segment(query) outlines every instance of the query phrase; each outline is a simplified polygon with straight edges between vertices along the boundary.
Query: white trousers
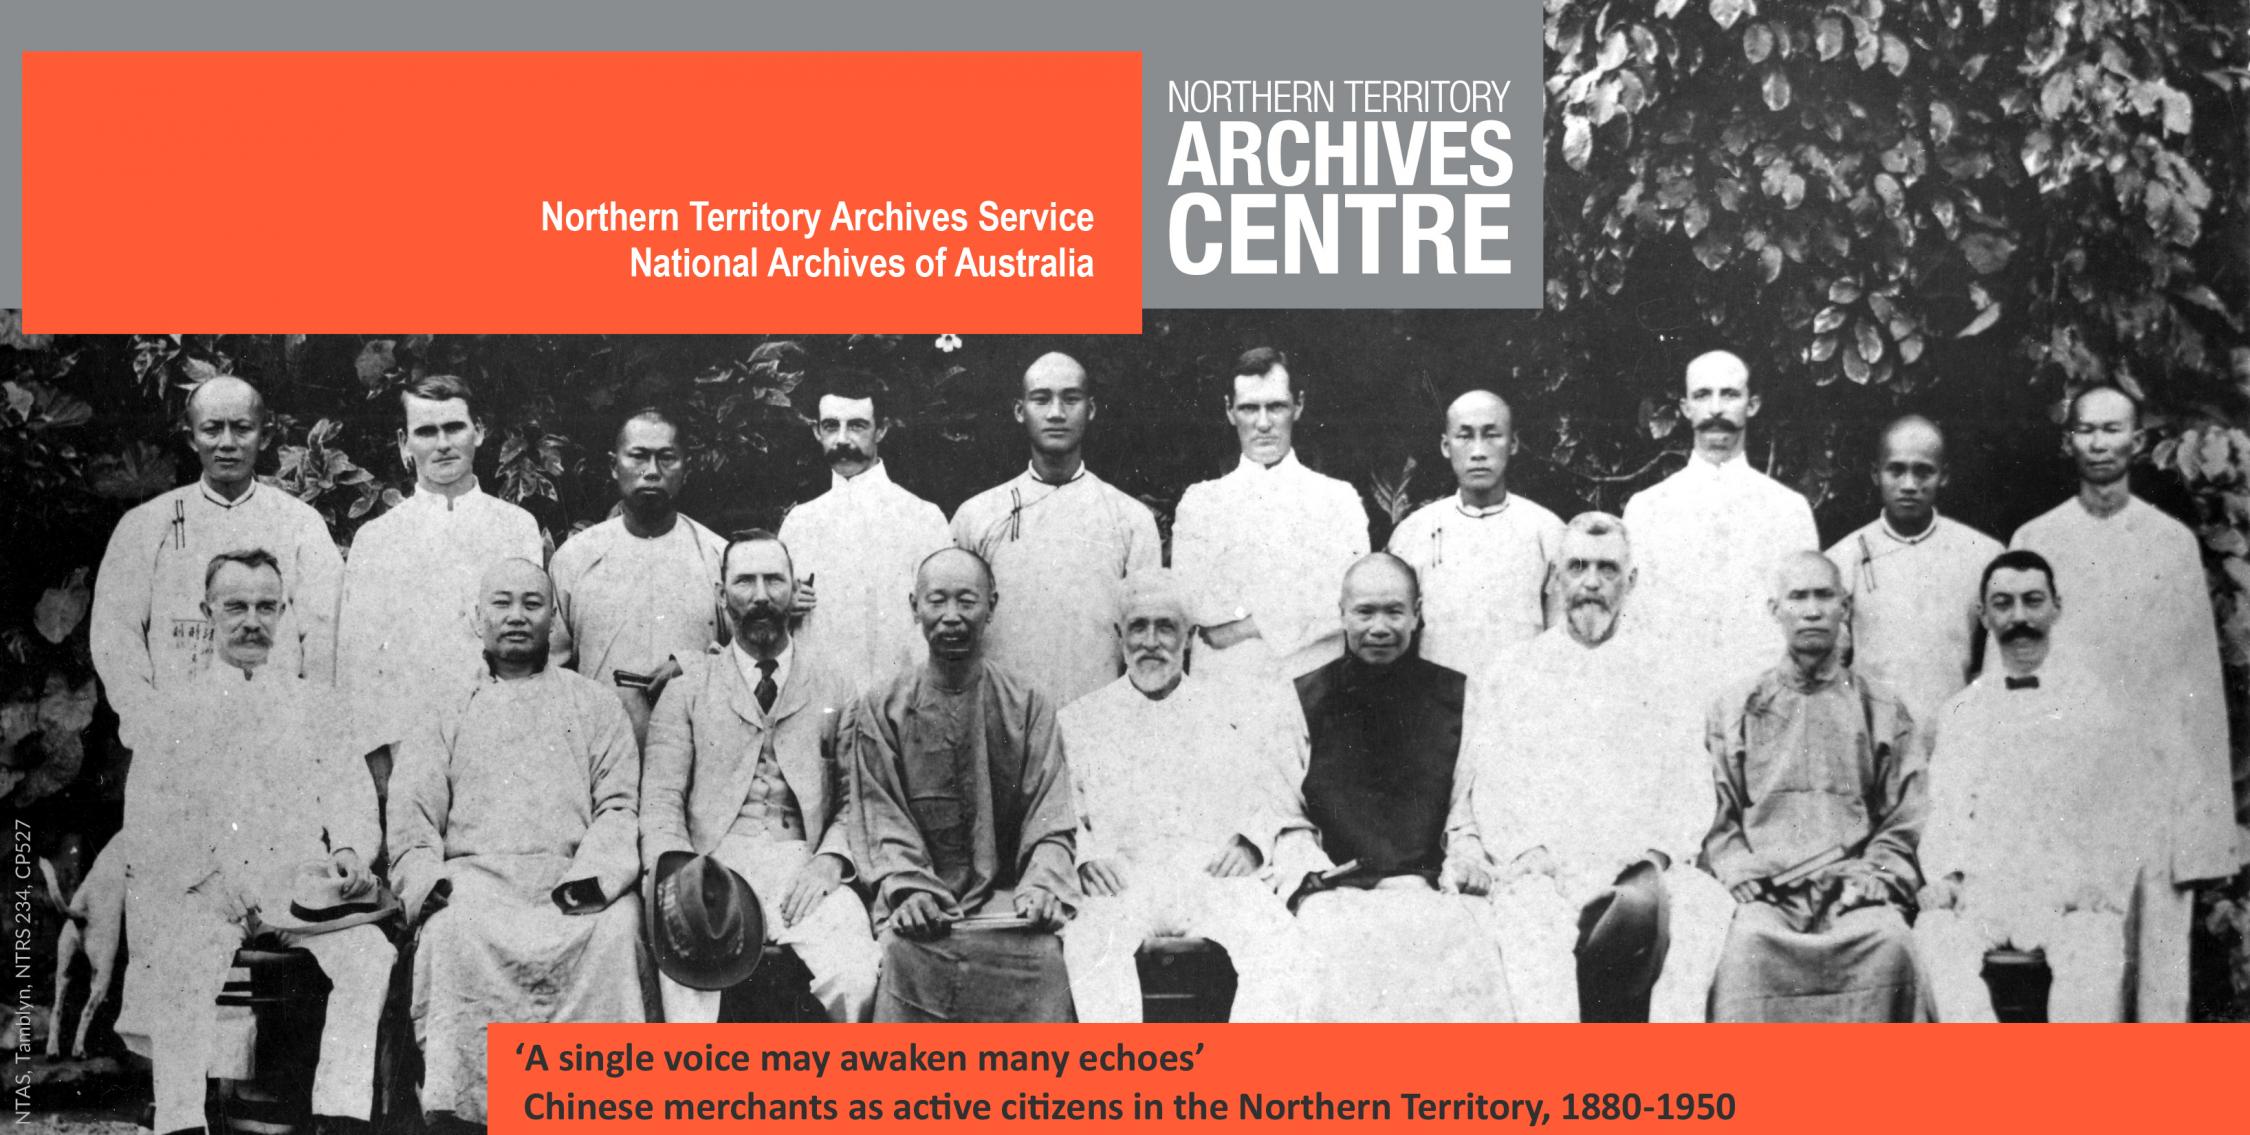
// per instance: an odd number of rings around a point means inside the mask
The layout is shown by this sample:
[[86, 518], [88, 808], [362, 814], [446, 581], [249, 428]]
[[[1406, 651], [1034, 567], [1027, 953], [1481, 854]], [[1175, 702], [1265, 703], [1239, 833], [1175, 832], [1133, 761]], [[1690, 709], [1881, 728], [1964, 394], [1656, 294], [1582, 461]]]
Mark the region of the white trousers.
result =
[[2050, 1022], [2112, 1022], [2126, 1019], [2127, 936], [2125, 918], [2119, 913], [2015, 909], [2010, 911], [1987, 910], [1966, 914], [1954, 909], [1924, 910], [1913, 928], [1941, 1021], [1993, 1022], [1996, 1017], [1982, 972], [1986, 951], [1996, 947], [2043, 950], [2053, 978], [2047, 1007]]
[[[1526, 874], [1494, 890], [1491, 899], [1518, 1020], [1528, 1022], [1576, 1022], [1581, 1019], [1575, 955], [1581, 909], [1593, 896], [1573, 903], [1548, 876]], [[1736, 903], [1714, 877], [1689, 865], [1675, 865], [1660, 875], [1668, 905], [1669, 949], [1650, 998], [1649, 1019], [1652, 1023], [1704, 1022], [1708, 1017], [1708, 997]]]
[[[811, 975], [811, 992], [835, 1022], [870, 1021], [881, 953], [871, 932], [866, 906], [849, 886], [838, 886], [795, 926], [785, 925], [780, 906], [798, 872], [812, 857], [806, 842], [757, 840], [728, 834], [712, 852], [714, 858], [747, 879], [763, 907], [769, 941], [791, 947]], [[714, 1023], [719, 1019], [722, 992], [691, 989], [660, 974], [659, 985], [665, 1021]]]
[[1310, 1019], [1333, 1021], [1508, 1021], [1515, 1018], [1491, 905], [1482, 898], [1441, 893], [1417, 876], [1388, 879], [1375, 890], [1339, 889], [1309, 895], [1298, 907], [1297, 921], [1308, 958]]
[[1113, 897], [1087, 896], [1062, 936], [1064, 958], [1078, 1019], [1083, 1022], [1142, 1022], [1142, 993], [1135, 955], [1145, 938], [1202, 937], [1225, 947], [1238, 979], [1230, 1017], [1233, 1021], [1284, 1022], [1302, 1018], [1297, 992], [1302, 971], [1294, 924], [1281, 900], [1257, 877], [1216, 878], [1185, 863], [1146, 866], [1127, 863], [1125, 892]]

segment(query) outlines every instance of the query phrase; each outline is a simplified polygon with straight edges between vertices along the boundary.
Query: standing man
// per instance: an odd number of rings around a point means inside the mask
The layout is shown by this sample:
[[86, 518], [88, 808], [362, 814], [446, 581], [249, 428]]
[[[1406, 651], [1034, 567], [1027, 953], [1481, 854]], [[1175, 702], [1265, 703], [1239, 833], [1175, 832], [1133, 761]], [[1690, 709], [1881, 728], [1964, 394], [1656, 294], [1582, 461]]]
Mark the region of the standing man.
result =
[[1296, 688], [1309, 746], [1297, 807], [1284, 817], [1286, 832], [1276, 847], [1276, 882], [1296, 910], [1307, 954], [1312, 1017], [1325, 1020], [1509, 1020], [1512, 1009], [1489, 903], [1464, 897], [1488, 894], [1491, 870], [1469, 806], [1469, 769], [1460, 763], [1465, 685], [1463, 676], [1412, 653], [1419, 601], [1413, 571], [1395, 556], [1378, 552], [1347, 569], [1339, 604], [1347, 653], [1297, 680]]
[[1189, 487], [1179, 503], [1174, 526], [1173, 564], [1196, 594], [1201, 642], [1193, 663], [1203, 674], [1295, 679], [1338, 657], [1341, 638], [1330, 610], [1342, 573], [1369, 549], [1367, 518], [1357, 492], [1345, 482], [1313, 473], [1293, 453], [1293, 427], [1305, 409], [1305, 396], [1282, 351], [1260, 346], [1244, 353], [1234, 364], [1225, 410], [1237, 433], [1241, 456], [1235, 471]]
[[1979, 606], [1976, 590], [1983, 567], [2003, 549], [1999, 542], [1968, 526], [1938, 514], [1938, 496], [1948, 482], [1944, 437], [1925, 417], [1907, 416], [1894, 421], [1883, 433], [1873, 475], [1882, 499], [1882, 515], [1829, 548], [1852, 604], [1850, 631], [1853, 669], [1898, 692], [1917, 721], [1928, 721], [1941, 703], [1968, 682]]
[[813, 432], [833, 472], [830, 491], [790, 510], [781, 523], [780, 540], [790, 548], [800, 571], [795, 611], [802, 617], [795, 641], [807, 659], [862, 686], [880, 682], [899, 670], [919, 663], [925, 648], [899, 598], [913, 591], [916, 567], [926, 555], [951, 543], [942, 511], [892, 482], [878, 450], [892, 423], [880, 382], [869, 373], [839, 369], [822, 375]]
[[275, 557], [288, 584], [286, 621], [273, 630], [272, 668], [325, 685], [333, 681], [335, 610], [344, 565], [325, 523], [315, 509], [278, 489], [258, 484], [254, 467], [266, 441], [266, 409], [257, 390], [238, 377], [220, 376], [201, 382], [188, 396], [185, 411], [187, 434], [203, 472], [196, 483], [160, 495], [128, 512], [114, 531], [95, 582], [89, 632], [91, 657], [120, 723], [120, 738], [130, 750], [146, 750], [168, 737], [160, 695], [201, 673], [213, 652], [213, 626], [204, 610], [206, 568], [215, 555], [243, 548], [264, 548]]
[[676, 425], [653, 409], [628, 418], [616, 436], [611, 469], [621, 500], [617, 514], [573, 536], [557, 551], [552, 564], [558, 607], [553, 646], [554, 663], [615, 687], [641, 742], [646, 740], [649, 717], [667, 682], [681, 672], [681, 659], [699, 656], [721, 637], [719, 610], [708, 590], [718, 573], [725, 540], [677, 510], [677, 498], [686, 480], [685, 448]]
[[912, 609], [927, 639], [928, 661], [867, 689], [854, 707], [847, 745], [851, 761], [854, 857], [873, 894], [883, 956], [875, 1015], [877, 1021], [927, 1020], [1065, 1021], [1073, 1019], [1068, 983], [1055, 937], [1078, 900], [1073, 868], [1075, 827], [1071, 786], [1052, 704], [1029, 683], [983, 659], [983, 636], [997, 599], [988, 567], [972, 552], [948, 547], [930, 555], [916, 573]]
[[1517, 447], [1510, 407], [1496, 394], [1479, 389], [1462, 395], [1448, 407], [1440, 451], [1450, 462], [1458, 485], [1457, 494], [1417, 509], [1396, 527], [1387, 548], [1415, 569], [1423, 586], [1425, 615], [1418, 650], [1425, 659], [1480, 679], [1509, 646], [1535, 636], [1546, 627], [1545, 588], [1563, 530], [1563, 522], [1545, 507], [1509, 491], [1505, 474]]
[[1470, 698], [1465, 751], [1475, 764], [1472, 811], [1500, 880], [1493, 893], [1519, 1021], [1701, 1021], [1733, 902], [1694, 862], [1712, 816], [1712, 779], [1694, 740], [1691, 708], [1652, 690], [1644, 680], [1655, 662], [1649, 640], [1620, 629], [1635, 582], [1631, 545], [1621, 522], [1605, 513], [1585, 513], [1572, 520], [1557, 547], [1556, 587], [1563, 624], [1503, 654], [1482, 696]]
[[1145, 938], [1186, 935], [1208, 938], [1225, 948], [1239, 980], [1230, 1018], [1240, 1022], [1298, 1020], [1296, 986], [1300, 976], [1289, 912], [1257, 874], [1270, 862], [1282, 815], [1294, 807], [1290, 774], [1302, 764], [1292, 723], [1269, 711], [1266, 703], [1231, 697], [1223, 686], [1183, 673], [1188, 641], [1194, 630], [1187, 595], [1168, 570], [1137, 572], [1118, 611], [1116, 632], [1130, 661], [1126, 676], [1065, 707], [1058, 718], [1079, 796], [1078, 876], [1086, 898], [1064, 935], [1064, 953], [1080, 1021], [1139, 1022], [1143, 1004], [1135, 955]]
[[[2108, 683], [2077, 666], [2048, 664], [2050, 633], [2063, 611], [2051, 568], [2040, 554], [2019, 549], [1998, 555], [1984, 572], [1982, 617], [1999, 663], [1945, 704], [1934, 724], [1930, 779], [1931, 814], [1922, 856], [1929, 878], [1916, 927], [1941, 1020], [1990, 1022], [1996, 1018], [1981, 972], [1986, 951], [1999, 946], [2043, 950], [2052, 975], [2047, 1017], [2055, 1021], [2119, 1021], [2135, 1017], [2127, 975], [2134, 956], [2128, 926], [2137, 890], [2173, 890], [2174, 833], [2170, 818], [2175, 731], [2141, 731], [2129, 706], [2117, 701]], [[2157, 1005], [2185, 1004], [2189, 977], [2184, 955], [2162, 973], [2142, 975], [2141, 987], [2168, 989]]]
[[1771, 665], [1771, 630], [1764, 611], [1773, 566], [1787, 554], [1820, 548], [1813, 514], [1804, 498], [1751, 466], [1743, 454], [1748, 423], [1760, 407], [1746, 363], [1727, 351], [1714, 351], [1696, 357], [1686, 370], [1681, 412], [1694, 431], [1694, 448], [1684, 468], [1629, 500], [1622, 520], [1634, 536], [1641, 597], [1636, 615], [1665, 648], [1683, 696], [1698, 704], [1722, 686]]
[[1713, 704], [1706, 729], [1717, 789], [1717, 812], [1704, 843], [1705, 864], [1738, 901], [1712, 990], [1712, 1020], [1918, 1020], [1925, 1014], [1903, 914], [1921, 884], [1915, 852], [1927, 806], [1923, 759], [1912, 720], [1897, 697], [1844, 666], [1839, 639], [1851, 609], [1834, 564], [1816, 551], [1790, 553], [1775, 566], [1770, 611], [1783, 631], [1787, 653], [1779, 665], [1734, 685]]
[[394, 883], [421, 935], [415, 956], [411, 1010], [426, 1067], [421, 1096], [424, 1112], [480, 1124], [486, 1121], [486, 1025], [491, 1021], [637, 1022], [644, 1019], [639, 905], [633, 887], [640, 874], [637, 805], [640, 765], [625, 712], [605, 685], [549, 664], [553, 585], [535, 562], [510, 557], [487, 568], [475, 594], [486, 671], [421, 708], [418, 727], [403, 746], [388, 807]]
[[[654, 866], [667, 851], [709, 855], [748, 881], [762, 903], [768, 937], [793, 949], [810, 973], [812, 992], [835, 1021], [866, 1021], [872, 1009], [879, 957], [863, 902], [844, 882], [853, 874], [836, 748], [840, 713], [850, 705], [850, 683], [803, 660], [788, 629], [795, 574], [787, 549], [770, 532], [752, 531], [724, 550], [720, 595], [733, 630], [731, 647], [721, 652], [682, 657], [684, 672], [658, 705], [647, 743], [640, 817], [643, 859]], [[715, 1022], [720, 1009], [721, 992], [696, 990], [660, 976], [665, 1020]]]
[[1069, 355], [1048, 352], [1027, 368], [1013, 415], [1026, 429], [1032, 447], [1029, 467], [1022, 475], [967, 500], [951, 520], [953, 543], [986, 559], [1010, 604], [994, 612], [988, 647], [992, 661], [1034, 681], [1059, 707], [1114, 681], [1121, 671], [1119, 642], [1112, 625], [1128, 572], [1162, 565], [1162, 545], [1150, 509], [1086, 470], [1082, 456], [1085, 431], [1098, 410], [1086, 370]]
[[[379, 911], [370, 865], [380, 844], [373, 787], [337, 719], [334, 690], [272, 664], [288, 623], [285, 578], [277, 558], [260, 548], [220, 553], [207, 565], [205, 610], [214, 628], [212, 665], [165, 692], [164, 743], [143, 750], [128, 785], [126, 837], [139, 843], [127, 904], [133, 961], [119, 1032], [148, 1043], [135, 1049], [151, 1059], [158, 1133], [201, 1129], [216, 1023], [214, 1007], [237, 949], [260, 929], [280, 928], [285, 942], [310, 952], [331, 983], [313, 1085], [313, 1108], [322, 1132], [364, 1130], [372, 1102], [376, 1030], [396, 953], [386, 936], [349, 910]], [[292, 911], [308, 887], [338, 900], [316, 911]]]
[[2064, 447], [2080, 474], [2079, 493], [2017, 531], [2010, 547], [2040, 552], [2072, 586], [2073, 619], [2056, 632], [2057, 657], [2117, 689], [2145, 729], [2176, 731], [2181, 758], [2171, 771], [2172, 887], [2148, 887], [2139, 919], [2139, 1019], [2186, 1020], [2186, 985], [2173, 986], [2169, 976], [2187, 969], [2194, 881], [2231, 877], [2242, 862], [2234, 822], [2243, 771], [2230, 768], [2228, 727], [2215, 621], [2197, 539], [2187, 527], [2131, 494], [2127, 473], [2141, 445], [2139, 406], [2121, 390], [2104, 386], [2084, 390], [2070, 401]]
[[537, 524], [526, 510], [482, 493], [472, 466], [484, 435], [466, 382], [454, 376], [432, 376], [419, 380], [399, 394], [405, 423], [398, 436], [401, 457], [417, 478], [414, 493], [358, 530], [345, 573], [339, 624], [338, 671], [351, 700], [363, 752], [398, 743], [428, 709], [476, 676], [481, 648], [474, 622], [475, 590], [485, 569], [510, 556], [543, 563], [545, 547]]

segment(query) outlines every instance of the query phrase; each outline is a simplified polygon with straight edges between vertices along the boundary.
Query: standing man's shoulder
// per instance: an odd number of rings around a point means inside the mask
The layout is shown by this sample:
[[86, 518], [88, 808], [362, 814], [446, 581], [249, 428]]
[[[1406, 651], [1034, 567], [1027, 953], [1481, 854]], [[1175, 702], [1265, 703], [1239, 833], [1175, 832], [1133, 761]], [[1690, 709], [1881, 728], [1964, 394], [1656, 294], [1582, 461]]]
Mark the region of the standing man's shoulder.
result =
[[1850, 531], [1827, 548], [1823, 554], [1847, 576], [1846, 585], [1850, 586], [1850, 570], [1860, 557], [1860, 540], [1880, 535], [1882, 521], [1878, 518]]
[[1942, 537], [1972, 557], [1988, 560], [2006, 550], [2005, 546], [1998, 540], [1973, 526], [1941, 515], [1935, 519]]
[[2056, 539], [2068, 530], [2072, 521], [2071, 512], [2083, 514], [2084, 510], [2073, 498], [2066, 498], [2060, 503], [2023, 524], [2018, 528], [2009, 542], [2011, 548], [2038, 548]]
[[623, 529], [623, 520], [619, 517], [613, 516], [568, 536], [554, 554], [550, 567], [551, 574], [559, 575], [583, 573], [608, 552]]
[[1554, 511], [1534, 500], [1511, 490], [1509, 497], [1513, 508], [1524, 509], [1526, 522], [1541, 532], [1551, 533], [1566, 527], [1566, 521]]
[[192, 482], [188, 485], [160, 493], [132, 507], [122, 516], [113, 530], [109, 543], [111, 549], [127, 547], [146, 538], [153, 540], [154, 531], [174, 521], [173, 503], [185, 501], [198, 487]]
[[1453, 498], [1450, 494], [1414, 509], [1394, 527], [1385, 550], [1421, 567], [1420, 554], [1431, 538], [1431, 534], [1442, 526], [1445, 512], [1451, 509]]

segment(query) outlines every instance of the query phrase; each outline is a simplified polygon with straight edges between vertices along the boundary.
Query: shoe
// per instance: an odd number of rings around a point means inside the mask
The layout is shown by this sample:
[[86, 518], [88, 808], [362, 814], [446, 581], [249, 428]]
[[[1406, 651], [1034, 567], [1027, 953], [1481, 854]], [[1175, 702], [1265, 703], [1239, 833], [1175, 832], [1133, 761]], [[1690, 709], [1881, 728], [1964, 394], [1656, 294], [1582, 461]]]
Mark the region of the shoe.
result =
[[373, 1135], [373, 1127], [369, 1121], [351, 1117], [316, 1115], [314, 1119], [314, 1135]]

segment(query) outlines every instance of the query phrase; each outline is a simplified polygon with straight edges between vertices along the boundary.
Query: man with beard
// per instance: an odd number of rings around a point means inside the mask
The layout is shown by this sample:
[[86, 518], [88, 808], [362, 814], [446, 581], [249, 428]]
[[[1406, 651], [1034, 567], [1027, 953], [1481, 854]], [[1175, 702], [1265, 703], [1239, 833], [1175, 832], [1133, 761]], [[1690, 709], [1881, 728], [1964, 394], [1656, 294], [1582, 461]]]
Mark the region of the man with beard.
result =
[[1186, 593], [1167, 570], [1151, 569], [1133, 575], [1116, 616], [1116, 631], [1129, 661], [1126, 676], [1065, 707], [1058, 718], [1079, 800], [1078, 877], [1086, 898], [1064, 935], [1065, 958], [1079, 1020], [1139, 1022], [1142, 1004], [1135, 954], [1145, 938], [1186, 935], [1206, 938], [1225, 947], [1239, 980], [1230, 1018], [1239, 1022], [1297, 1020], [1294, 934], [1287, 910], [1257, 874], [1271, 858], [1275, 836], [1292, 794], [1288, 773], [1301, 763], [1290, 722], [1183, 670], [1192, 623]]
[[[2000, 946], [2043, 951], [2052, 976], [2046, 1017], [2056, 1022], [2129, 1020], [2128, 966], [2134, 962], [2128, 924], [2136, 890], [2170, 889], [2175, 834], [2170, 819], [2175, 731], [2143, 732], [2105, 682], [2074, 665], [2048, 665], [2050, 633], [2063, 611], [2051, 568], [2040, 554], [2019, 549], [1998, 555], [1984, 572], [1982, 617], [2001, 663], [1946, 703], [1934, 725], [1930, 780], [1931, 816], [1921, 855], [1929, 878], [1916, 928], [1941, 1020], [1992, 1021], [1995, 1015], [1981, 972], [1987, 950]], [[2184, 1000], [2188, 974], [2183, 957], [2169, 973], [2142, 975], [2142, 988], [2174, 987]]]
[[617, 436], [610, 467], [621, 498], [618, 514], [571, 537], [556, 553], [552, 565], [558, 607], [553, 646], [554, 664], [570, 666], [599, 682], [613, 684], [633, 723], [637, 740], [645, 742], [650, 714], [668, 682], [681, 673], [681, 659], [699, 656], [721, 636], [718, 609], [706, 589], [717, 575], [725, 540], [677, 510], [677, 499], [686, 479], [685, 451], [677, 427], [658, 411], [646, 410], [625, 421]]
[[[262, 549], [222, 552], [207, 564], [205, 614], [215, 628], [215, 663], [166, 694], [165, 743], [142, 750], [128, 784], [126, 835], [143, 841], [127, 903], [132, 956], [118, 1032], [151, 1060], [157, 1132], [201, 1129], [214, 1045], [215, 1005], [237, 948], [268, 923], [307, 925], [290, 919], [302, 875], [310, 872], [346, 902], [372, 906], [376, 885], [368, 869], [380, 846], [373, 786], [339, 725], [332, 690], [273, 663], [277, 639], [286, 633], [287, 589], [278, 559]], [[313, 1086], [313, 1106], [322, 1132], [364, 1129], [372, 1101], [375, 1034], [396, 952], [380, 929], [361, 923], [323, 932], [281, 931], [285, 941], [310, 952], [331, 983]]]
[[968, 1020], [1051, 1021], [1072, 1019], [1069, 986], [1053, 931], [1061, 927], [1078, 900], [1073, 869], [1075, 819], [1071, 785], [1051, 703], [1027, 681], [983, 659], [983, 635], [998, 599], [988, 567], [972, 552], [950, 547], [928, 555], [916, 573], [912, 608], [928, 642], [928, 660], [866, 690], [853, 707], [849, 729], [854, 861], [872, 889], [883, 954], [875, 1015], [877, 1021]]
[[1369, 550], [1367, 517], [1356, 490], [1344, 482], [1312, 472], [1297, 460], [1293, 447], [1294, 423], [1305, 414], [1305, 393], [1282, 351], [1260, 346], [1235, 361], [1225, 399], [1227, 418], [1237, 431], [1241, 457], [1227, 476], [1190, 486], [1181, 499], [1174, 522], [1173, 565], [1196, 594], [1200, 640], [1193, 664], [1202, 675], [1291, 680], [1338, 657], [1341, 639], [1327, 611], [1343, 571]]
[[1972, 661], [1973, 633], [1978, 621], [1977, 581], [1984, 565], [2003, 549], [1996, 539], [1937, 513], [1938, 495], [1948, 482], [1944, 439], [1937, 427], [1925, 418], [1907, 415], [1884, 430], [1874, 474], [1884, 507], [1879, 518], [1830, 547], [1827, 554], [1840, 571], [1853, 613], [1849, 629], [1854, 669], [1896, 690], [1917, 720], [1928, 720], [1940, 704], [1967, 682]]
[[830, 491], [791, 509], [783, 519], [779, 537], [790, 549], [800, 572], [795, 611], [802, 619], [795, 640], [806, 659], [861, 686], [882, 681], [896, 671], [917, 664], [923, 655], [922, 641], [898, 599], [912, 590], [916, 567], [926, 555], [951, 543], [942, 511], [892, 482], [880, 455], [880, 443], [893, 425], [879, 379], [858, 370], [833, 370], [820, 377], [813, 432], [833, 471]]
[[1097, 408], [1086, 369], [1068, 355], [1048, 352], [1027, 369], [1013, 414], [1026, 428], [1032, 448], [1030, 465], [1022, 475], [971, 498], [956, 512], [951, 525], [954, 544], [983, 556], [993, 569], [999, 590], [1012, 597], [1007, 607], [995, 611], [988, 637], [991, 660], [1036, 682], [1058, 707], [1116, 680], [1121, 668], [1118, 641], [1111, 624], [1128, 572], [1161, 565], [1164, 550], [1150, 509], [1086, 470], [1082, 456], [1084, 436]]
[[1700, 839], [1710, 826], [1713, 788], [1686, 706], [1653, 692], [1643, 680], [1653, 662], [1646, 637], [1619, 629], [1636, 577], [1627, 531], [1613, 515], [1586, 512], [1571, 521], [1557, 548], [1556, 587], [1565, 622], [1503, 655], [1482, 696], [1471, 698], [1464, 745], [1475, 765], [1472, 810], [1500, 880], [1493, 894], [1520, 1021], [1701, 1021], [1732, 903], [1722, 887], [1694, 865]]
[[1839, 636], [1851, 609], [1834, 565], [1819, 552], [1789, 554], [1776, 565], [1769, 609], [1785, 635], [1786, 655], [1779, 665], [1732, 686], [1710, 709], [1707, 744], [1715, 772], [1718, 808], [1703, 848], [1707, 867], [1738, 901], [1712, 990], [1712, 1020], [1920, 1020], [1925, 1014], [1903, 914], [1921, 884], [1915, 851], [1927, 806], [1923, 757], [1911, 717], [1896, 696], [1843, 665]]
[[1508, 647], [1539, 634], [1546, 626], [1545, 589], [1564, 524], [1548, 509], [1509, 490], [1505, 474], [1517, 446], [1510, 406], [1496, 394], [1478, 389], [1462, 395], [1448, 407], [1440, 451], [1450, 462], [1459, 488], [1456, 494], [1418, 509], [1399, 524], [1389, 541], [1388, 550], [1415, 568], [1424, 592], [1424, 616], [1418, 648], [1423, 658], [1479, 679]]
[[2139, 404], [2124, 392], [2105, 385], [2080, 392], [2069, 403], [2064, 449], [2078, 469], [2079, 493], [2016, 531], [2010, 547], [2040, 552], [2071, 585], [2073, 617], [2055, 633], [2059, 659], [2117, 690], [2143, 730], [2172, 732], [2181, 757], [2172, 768], [2170, 885], [2144, 888], [2139, 914], [2137, 1015], [2140, 1020], [2186, 1020], [2187, 984], [2173, 979], [2187, 970], [2194, 883], [2233, 876], [2249, 837], [2233, 830], [2250, 772], [2230, 766], [2228, 724], [2216, 626], [2198, 541], [2191, 530], [2132, 494], [2127, 476], [2142, 441]]
[[535, 562], [508, 557], [483, 572], [475, 620], [484, 646], [485, 674], [422, 707], [421, 725], [403, 744], [388, 808], [394, 883], [420, 933], [413, 974], [412, 1016], [424, 1056], [423, 1109], [435, 1119], [485, 1122], [486, 1025], [492, 1021], [643, 1021], [640, 909], [633, 886], [640, 873], [637, 809], [640, 764], [624, 709], [604, 684], [549, 664], [552, 584]]
[[[526, 510], [483, 493], [474, 472], [475, 456], [484, 436], [466, 383], [455, 376], [424, 377], [399, 393], [405, 422], [398, 435], [399, 455], [416, 476], [415, 493], [358, 529], [345, 573], [339, 619], [338, 682], [351, 696], [362, 751], [394, 746], [416, 728], [430, 707], [465, 686], [478, 673], [480, 644], [475, 628], [476, 586], [487, 567], [512, 556], [543, 563], [545, 544], [538, 525]], [[373, 759], [387, 775], [388, 754]]]
[[[812, 992], [835, 1021], [866, 1021], [872, 1008], [879, 958], [863, 902], [845, 883], [852, 871], [835, 750], [840, 712], [849, 706], [849, 684], [798, 655], [788, 626], [795, 572], [786, 547], [770, 532], [751, 531], [725, 548], [719, 593], [734, 632], [730, 649], [683, 659], [684, 671], [657, 706], [646, 750], [640, 817], [643, 859], [654, 866], [667, 851], [710, 855], [748, 881], [763, 905], [768, 938], [792, 949], [810, 972]], [[666, 1021], [717, 1021], [720, 992], [689, 989], [666, 976], [659, 979]]]
[[1377, 552], [1352, 565], [1344, 577], [1340, 605], [1346, 653], [1295, 682], [1310, 752], [1275, 852], [1276, 878], [1297, 909], [1311, 973], [1307, 986], [1316, 1020], [1508, 1020], [1512, 1011], [1489, 903], [1468, 898], [1490, 891], [1489, 863], [1469, 807], [1469, 768], [1460, 765], [1465, 678], [1411, 652], [1420, 602], [1413, 570], [1393, 555]]
[[275, 631], [274, 669], [324, 684], [333, 680], [335, 609], [344, 563], [320, 514], [288, 493], [260, 485], [254, 472], [269, 425], [261, 395], [243, 379], [223, 375], [198, 384], [188, 396], [185, 411], [187, 435], [203, 472], [196, 483], [157, 496], [128, 512], [114, 531], [97, 574], [89, 622], [89, 649], [126, 747], [139, 751], [163, 743], [166, 729], [164, 691], [186, 684], [204, 669], [213, 651], [213, 626], [201, 608], [207, 599], [203, 576], [214, 555], [237, 549], [262, 548], [274, 555], [288, 584], [286, 620]]
[[1629, 499], [1622, 519], [1634, 536], [1640, 583], [1635, 618], [1665, 646], [1666, 676], [1690, 704], [1699, 704], [1724, 685], [1770, 664], [1771, 639], [1764, 612], [1772, 566], [1787, 554], [1820, 548], [1814, 518], [1804, 498], [1751, 466], [1744, 453], [1748, 421], [1760, 410], [1746, 363], [1727, 351], [1699, 355], [1687, 367], [1680, 413], [1694, 431], [1694, 447], [1683, 469]]

